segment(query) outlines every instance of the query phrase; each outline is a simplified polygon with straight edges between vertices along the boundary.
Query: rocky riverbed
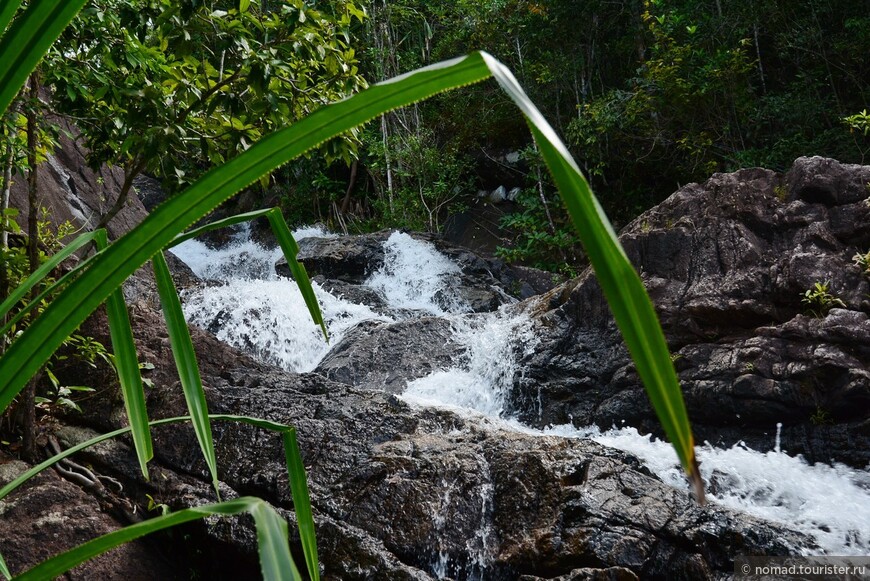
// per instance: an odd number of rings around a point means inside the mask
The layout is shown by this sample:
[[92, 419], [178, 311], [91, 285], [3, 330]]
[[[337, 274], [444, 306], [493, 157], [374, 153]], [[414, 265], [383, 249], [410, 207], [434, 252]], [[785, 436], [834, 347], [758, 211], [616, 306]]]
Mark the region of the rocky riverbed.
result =
[[[758, 169], [715, 175], [705, 183], [688, 185], [629, 225], [620, 240], [643, 277], [662, 319], [698, 439], [711, 441], [706, 472], [713, 503], [700, 508], [679, 481], [653, 462], [620, 442], [628, 427], [655, 435], [658, 427], [591, 272], [557, 286], [545, 273], [516, 268], [429, 237], [390, 232], [356, 237], [307, 236], [299, 256], [317, 282], [334, 341], [322, 345], [308, 326], [276, 333], [294, 308], [276, 289], [293, 285], [271, 273], [271, 257], [253, 280], [199, 272], [217, 282], [203, 282], [182, 264], [175, 264], [178, 285], [186, 289], [187, 315], [205, 330], [193, 330], [211, 412], [259, 416], [296, 426], [309, 480], [324, 576], [328, 579], [729, 579], [735, 555], [817, 554], [832, 550], [866, 552], [870, 450], [870, 284], [851, 256], [870, 249], [869, 166], [849, 166], [818, 158], [800, 158], [786, 176]], [[174, 510], [215, 500], [192, 431], [184, 426], [158, 429], [151, 483], [142, 482], [134, 456], [123, 442], [103, 446], [78, 458], [124, 487], [89, 493], [51, 473], [3, 506], [1, 550], [14, 570], [114, 526], [147, 515], [148, 497]], [[254, 530], [247, 520], [213, 520], [128, 548], [84, 566], [75, 578], [137, 578], [123, 567], [127, 559], [158, 563], [161, 578], [188, 578], [191, 566], [216, 579], [257, 576]], [[815, 479], [830, 461], [841, 463], [829, 485], [856, 519], [818, 533], [728, 507], [729, 490], [741, 491], [741, 472], [716, 458], [741, 440], [755, 459], [769, 456], [770, 500], [774, 509], [800, 503], [775, 487], [804, 469]], [[252, 494], [268, 499], [294, 523], [280, 440], [247, 426], [218, 422], [214, 431], [224, 498]], [[153, 364], [148, 402], [152, 418], [186, 413], [152, 285], [145, 275], [126, 285], [142, 360]], [[122, 404], [109, 376], [75, 378], [104, 385], [83, 411], [46, 425], [67, 447], [91, 433], [123, 425]], [[800, 297], [820, 281], [845, 304], [820, 317], [809, 314]], [[105, 327], [99, 315], [89, 322], [89, 333], [105, 338]], [[797, 453], [820, 465], [815, 469], [793, 457]], [[396, 277], [401, 268], [410, 268], [415, 276]], [[13, 461], [2, 478], [21, 469]], [[231, 300], [215, 307], [222, 292]], [[252, 296], [265, 287], [267, 299]]]

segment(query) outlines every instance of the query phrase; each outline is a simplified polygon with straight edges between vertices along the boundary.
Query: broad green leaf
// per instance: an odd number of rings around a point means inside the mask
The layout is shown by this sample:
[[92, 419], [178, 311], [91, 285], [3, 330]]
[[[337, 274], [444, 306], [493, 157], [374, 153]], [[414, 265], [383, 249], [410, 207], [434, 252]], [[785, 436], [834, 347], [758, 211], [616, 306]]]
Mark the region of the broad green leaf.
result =
[[328, 342], [328, 333], [314, 292], [305, 268], [296, 258], [299, 251], [298, 245], [278, 208], [274, 208], [267, 216], [273, 231], [278, 241], [294, 279], [297, 284], [312, 318], [321, 327], [324, 337]]
[[307, 484], [306, 475], [296, 437], [295, 428], [283, 432], [285, 455], [295, 512], [309, 576], [314, 581], [319, 581], [319, 571], [315, 530]]
[[220, 499], [216, 458], [206, 400], [196, 357], [188, 328], [182, 310], [181, 304], [166, 261], [162, 252], [158, 252], [152, 260], [154, 270], [164, 317], [167, 327], [173, 354], [192, 423], [205, 460], [210, 472], [215, 491]]
[[0, 6], [0, 38], [2, 38], [3, 34], [12, 20], [17, 10], [21, 4], [21, 0], [4, 0]]
[[92, 255], [79, 263], [76, 268], [68, 272], [44, 289], [23, 308], [18, 311], [7, 323], [0, 331], [0, 335], [4, 335], [8, 333], [17, 322], [22, 319], [32, 310], [41, 304], [42, 301], [82, 273], [88, 266], [94, 255]]
[[[32, 0], [24, 12], [17, 17], [0, 39], [0, 98], [0, 112], [6, 111], [20, 89], [50, 46], [87, 1], [85, 0]], [[0, 9], [0, 14], [6, 19], [11, 16], [7, 12], [14, 9], [7, 5]], [[5, 4], [20, 5], [20, 2], [10, 2], [3, 0]]]
[[40, 581], [53, 578], [90, 559], [123, 544], [157, 531], [214, 515], [235, 515], [247, 512], [253, 516], [257, 531], [258, 545], [263, 576], [267, 581], [302, 580], [290, 554], [286, 523], [271, 506], [261, 499], [250, 497], [241, 497], [229, 501], [186, 509], [144, 521], [102, 536], [45, 561], [16, 578], [21, 581]]
[[[128, 311], [122, 291], [118, 288], [111, 292], [106, 301], [106, 307], [114, 356], [114, 360], [129, 422], [131, 426], [133, 439], [143, 476], [148, 479], [147, 463], [152, 459], [153, 453], [142, 379]], [[104, 250], [108, 242], [105, 230], [97, 230], [96, 240], [98, 247]]]

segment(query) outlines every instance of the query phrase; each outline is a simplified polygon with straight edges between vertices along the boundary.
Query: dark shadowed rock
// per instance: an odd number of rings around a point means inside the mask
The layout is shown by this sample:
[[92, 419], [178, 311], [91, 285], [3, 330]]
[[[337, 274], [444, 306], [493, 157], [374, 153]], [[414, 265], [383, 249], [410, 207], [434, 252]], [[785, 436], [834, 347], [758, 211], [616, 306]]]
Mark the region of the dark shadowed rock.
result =
[[[762, 450], [771, 449], [778, 421], [783, 423], [782, 446], [791, 453], [802, 453], [813, 461], [835, 459], [861, 468], [870, 462], [870, 366], [868, 280], [852, 262], [852, 256], [870, 246], [870, 205], [867, 201], [870, 168], [814, 158], [800, 158], [784, 182], [775, 172], [757, 169], [715, 175], [702, 185], [690, 184], [630, 224], [620, 235], [625, 250], [641, 273], [661, 319], [683, 387], [693, 426], [700, 439], [727, 446], [741, 439]], [[542, 345], [524, 361], [526, 376], [518, 381], [512, 405], [525, 420], [540, 425], [573, 421], [577, 425], [596, 423], [606, 428], [622, 422], [657, 432], [657, 424], [592, 273], [587, 271], [579, 278], [530, 301], [526, 307], [536, 318]], [[802, 293], [824, 280], [848, 308], [834, 309], [821, 319], [807, 315]]]
[[[13, 574], [18, 574], [47, 559], [130, 523], [118, 519], [112, 512], [123, 512], [124, 501], [116, 498], [113, 504], [113, 494], [105, 493], [100, 501], [78, 486], [59, 476], [50, 468], [34, 478], [0, 503], [0, 552]], [[124, 545], [79, 566], [68, 573], [64, 578], [72, 580], [112, 579], [141, 580], [182, 578], [175, 557], [157, 543], [143, 540]], [[6, 484], [31, 466], [0, 453], [0, 484]]]
[[868, 195], [867, 186], [870, 181], [870, 166], [842, 164], [835, 160], [816, 156], [798, 158], [785, 177], [788, 188], [788, 201], [801, 200], [809, 204], [822, 204], [829, 207], [853, 204], [866, 199]]

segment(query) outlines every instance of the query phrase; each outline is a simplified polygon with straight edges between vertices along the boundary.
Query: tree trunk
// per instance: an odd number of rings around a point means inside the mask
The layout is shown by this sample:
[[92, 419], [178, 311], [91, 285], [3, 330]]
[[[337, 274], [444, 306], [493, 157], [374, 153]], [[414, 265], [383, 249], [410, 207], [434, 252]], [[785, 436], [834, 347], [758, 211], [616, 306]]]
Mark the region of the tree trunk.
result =
[[[37, 160], [38, 138], [38, 123], [37, 114], [39, 103], [39, 90], [40, 84], [38, 68], [30, 77], [29, 96], [29, 101], [27, 109], [27, 131], [28, 189], [28, 228], [27, 249], [30, 273], [34, 272], [39, 266], [39, 247], [38, 224], [39, 203], [37, 178], [38, 174]], [[22, 393], [21, 405], [23, 413], [23, 429], [24, 433], [22, 454], [25, 459], [31, 460], [35, 459], [36, 416], [35, 418], [36, 376], [28, 384]], [[30, 292], [30, 300], [34, 301], [39, 291], [36, 287]]]
[[[0, 226], [0, 251], [5, 251], [8, 247], [8, 237], [9, 221], [6, 212], [9, 208], [12, 180], [12, 174], [14, 159], [14, 131], [10, 128], [6, 136], [6, 155], [4, 160], [2, 180], [2, 189], [0, 189], [0, 218], [2, 222]], [[0, 297], [5, 297], [9, 295], [9, 277], [5, 260], [0, 260]], [[17, 115], [20, 101], [16, 100], [9, 109], [8, 115], [11, 120]], [[0, 355], [5, 351], [7, 340], [6, 336], [0, 336]], [[0, 325], [6, 325], [8, 318], [5, 314], [0, 320]]]

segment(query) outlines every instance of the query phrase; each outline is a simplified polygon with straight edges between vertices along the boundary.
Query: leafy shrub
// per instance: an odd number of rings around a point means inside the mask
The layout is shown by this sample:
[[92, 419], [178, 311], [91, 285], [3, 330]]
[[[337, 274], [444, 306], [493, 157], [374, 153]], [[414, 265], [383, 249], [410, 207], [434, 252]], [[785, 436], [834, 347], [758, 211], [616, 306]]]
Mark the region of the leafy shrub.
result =
[[837, 307], [842, 308], [846, 308], [845, 302], [829, 292], [830, 281], [823, 282], [815, 282], [813, 288], [807, 290], [803, 293], [801, 302], [805, 305], [807, 312], [818, 318], [822, 318], [833, 308]]

